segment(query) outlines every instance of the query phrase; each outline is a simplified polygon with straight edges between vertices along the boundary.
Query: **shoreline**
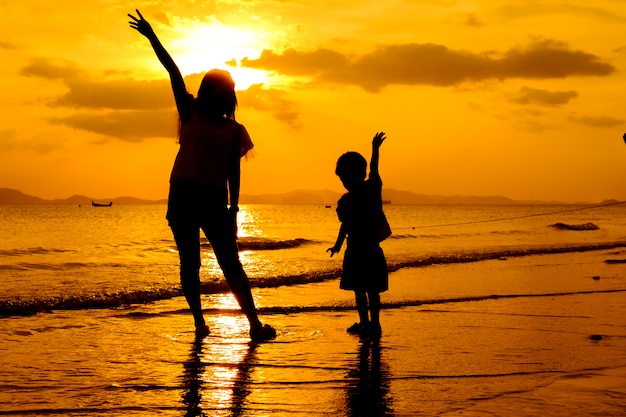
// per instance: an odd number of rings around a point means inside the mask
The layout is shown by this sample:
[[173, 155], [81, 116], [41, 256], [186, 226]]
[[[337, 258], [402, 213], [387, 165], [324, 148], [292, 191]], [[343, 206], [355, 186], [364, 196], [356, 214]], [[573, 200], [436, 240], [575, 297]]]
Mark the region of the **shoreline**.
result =
[[[392, 258], [388, 260], [389, 272], [403, 274], [403, 270], [428, 267], [438, 267], [442, 265], [449, 265], [455, 268], [462, 265], [495, 261], [500, 262], [528, 257], [560, 255], [569, 256], [603, 252], [612, 249], [620, 250], [618, 252], [605, 256], [602, 263], [615, 265], [626, 264], [626, 241], [567, 244], [545, 246], [517, 247], [513, 249], [506, 247], [477, 251], [460, 251], [449, 254], [432, 255], [410, 261], [397, 261]], [[143, 289], [133, 289], [122, 292], [111, 292], [104, 294], [66, 294], [40, 299], [25, 300], [21, 299], [0, 299], [0, 318], [25, 316], [45, 312], [61, 310], [100, 309], [119, 308], [131, 305], [141, 305], [179, 297], [183, 294], [177, 283], [174, 287], [153, 287], [149, 290]], [[271, 279], [258, 279], [251, 276], [251, 285], [255, 290], [270, 289], [302, 285], [310, 286], [322, 282], [333, 282], [341, 272], [339, 268], [316, 272], [314, 277], [303, 275], [275, 277]], [[222, 278], [211, 278], [209, 282], [202, 282], [202, 293], [206, 295], [228, 293], [228, 287]], [[462, 297], [446, 300], [450, 302], [476, 301], [493, 294], [470, 297]], [[422, 301], [425, 303], [436, 304], [447, 301], [438, 298]], [[567, 292], [560, 292], [555, 289], [555, 293], [546, 295], [567, 295]], [[510, 298], [516, 295], [505, 295]]]
[[[58, 311], [0, 320], [0, 375], [4, 385], [0, 393], [0, 415], [185, 415], [284, 416], [290, 414], [309, 416], [333, 415], [351, 417], [363, 412], [363, 404], [376, 416], [444, 415], [449, 416], [623, 415], [626, 405], [626, 344], [625, 265], [604, 263], [611, 250], [581, 253], [532, 256], [480, 262], [438, 265], [431, 268], [405, 268], [390, 274], [390, 290], [381, 295], [387, 306], [380, 315], [384, 333], [378, 343], [347, 334], [345, 329], [357, 319], [351, 292], [339, 290], [337, 280], [312, 284], [252, 290], [263, 320], [278, 329], [278, 339], [264, 343], [250, 343], [246, 323], [230, 294], [213, 294], [202, 296], [212, 334], [197, 341], [183, 297], [112, 309]], [[435, 303], [408, 305], [407, 301], [439, 300]], [[472, 301], [450, 302], [463, 296]]]

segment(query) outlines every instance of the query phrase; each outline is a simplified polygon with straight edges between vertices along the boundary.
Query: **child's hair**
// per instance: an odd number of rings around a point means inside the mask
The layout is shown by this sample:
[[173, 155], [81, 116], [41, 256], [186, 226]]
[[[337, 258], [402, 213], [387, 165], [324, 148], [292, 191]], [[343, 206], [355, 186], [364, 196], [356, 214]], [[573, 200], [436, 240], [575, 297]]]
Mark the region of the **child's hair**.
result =
[[340, 156], [337, 162], [335, 173], [340, 177], [347, 177], [355, 179], [366, 179], [367, 161], [362, 155], [353, 151], [349, 151]]
[[229, 72], [217, 69], [212, 69], [205, 74], [198, 91], [197, 102], [200, 113], [206, 116], [225, 116], [230, 119], [235, 119], [235, 112], [237, 105], [237, 100], [234, 88], [235, 84]]

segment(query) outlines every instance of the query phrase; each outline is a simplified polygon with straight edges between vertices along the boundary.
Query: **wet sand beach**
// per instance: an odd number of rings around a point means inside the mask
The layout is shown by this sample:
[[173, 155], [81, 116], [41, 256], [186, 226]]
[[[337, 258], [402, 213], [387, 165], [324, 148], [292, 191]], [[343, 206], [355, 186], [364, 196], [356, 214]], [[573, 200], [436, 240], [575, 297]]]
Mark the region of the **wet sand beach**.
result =
[[592, 415], [615, 416], [626, 415], [626, 264], [608, 263], [604, 260], [626, 257], [624, 250], [555, 254], [398, 270], [390, 275], [390, 291], [383, 294], [382, 337], [378, 340], [361, 339], [344, 331], [356, 318], [351, 293], [339, 290], [337, 280], [315, 284], [254, 290], [263, 320], [278, 328], [277, 340], [250, 344], [245, 323], [230, 295], [208, 295], [202, 298], [212, 334], [197, 341], [183, 298], [115, 309], [60, 311], [0, 320], [0, 415], [167, 416], [533, 416]]

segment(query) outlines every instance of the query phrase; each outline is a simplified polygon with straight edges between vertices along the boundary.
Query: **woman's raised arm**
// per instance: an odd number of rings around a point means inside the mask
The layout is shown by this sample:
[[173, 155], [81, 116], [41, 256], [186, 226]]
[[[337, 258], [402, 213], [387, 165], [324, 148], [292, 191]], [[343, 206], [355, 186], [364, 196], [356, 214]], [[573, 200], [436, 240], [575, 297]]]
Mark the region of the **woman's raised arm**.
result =
[[138, 9], [136, 11], [138, 18], [130, 14], [127, 15], [133, 20], [129, 21], [130, 27], [136, 30], [150, 41], [151, 45], [159, 60], [168, 72], [170, 77], [172, 87], [176, 104], [181, 121], [187, 121], [191, 116], [191, 108], [186, 88], [183, 77], [173, 59], [161, 43], [150, 24], [144, 18]]

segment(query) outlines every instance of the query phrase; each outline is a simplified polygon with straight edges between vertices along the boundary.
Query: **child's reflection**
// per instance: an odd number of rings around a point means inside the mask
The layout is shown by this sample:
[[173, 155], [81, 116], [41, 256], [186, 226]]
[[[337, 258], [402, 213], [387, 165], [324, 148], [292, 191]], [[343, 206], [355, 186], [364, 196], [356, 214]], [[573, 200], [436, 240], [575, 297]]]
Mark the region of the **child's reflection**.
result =
[[348, 372], [348, 378], [351, 382], [348, 388], [346, 397], [348, 416], [352, 417], [361, 416], [393, 416], [392, 400], [389, 396], [389, 370], [381, 361], [381, 346], [378, 340], [363, 339], [360, 342], [358, 356], [357, 367]]

